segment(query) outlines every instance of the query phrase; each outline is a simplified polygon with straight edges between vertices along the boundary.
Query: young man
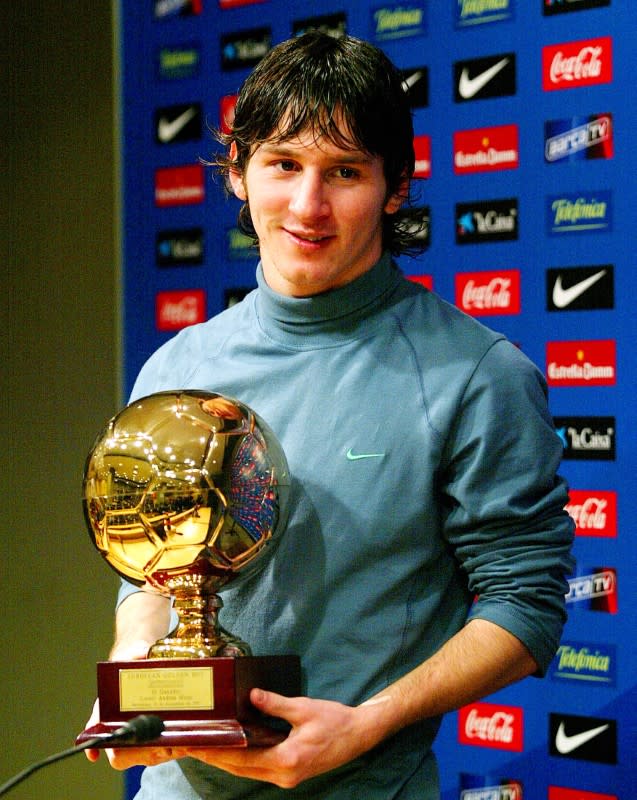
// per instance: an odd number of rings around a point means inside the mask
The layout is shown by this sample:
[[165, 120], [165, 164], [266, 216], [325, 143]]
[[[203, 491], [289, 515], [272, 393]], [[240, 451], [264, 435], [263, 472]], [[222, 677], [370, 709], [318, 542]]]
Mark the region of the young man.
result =
[[[292, 478], [290, 520], [278, 546], [260, 574], [224, 592], [223, 624], [261, 653], [296, 652], [302, 659], [305, 697], [287, 698], [253, 689], [251, 700], [265, 713], [289, 721], [292, 730], [285, 742], [268, 749], [226, 750], [119, 749], [108, 754], [115, 768], [146, 763], [139, 800], [275, 798], [435, 800], [439, 794], [432, 744], [442, 715], [548, 666], [561, 634], [572, 531], [565, 486], [556, 474], [562, 451], [548, 412], [542, 375], [511, 343], [401, 276], [390, 257], [415, 245], [414, 231], [396, 214], [406, 201], [414, 164], [412, 119], [398, 73], [379, 50], [358, 40], [311, 33], [273, 48], [242, 88], [223, 166], [235, 195], [245, 202], [239, 220], [259, 244], [258, 288], [241, 303], [201, 325], [185, 329], [150, 358], [135, 384], [133, 398], [168, 389], [197, 388], [220, 392], [247, 403], [268, 422], [284, 446]], [[143, 657], [149, 645], [169, 629], [169, 600], [122, 585], [112, 659]]]

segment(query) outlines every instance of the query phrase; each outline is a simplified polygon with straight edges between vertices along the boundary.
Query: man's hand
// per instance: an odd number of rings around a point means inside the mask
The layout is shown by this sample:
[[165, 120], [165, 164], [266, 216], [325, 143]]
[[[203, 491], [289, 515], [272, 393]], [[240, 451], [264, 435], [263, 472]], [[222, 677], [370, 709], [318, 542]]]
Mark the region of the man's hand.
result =
[[536, 671], [537, 664], [523, 644], [510, 633], [489, 621], [477, 619], [470, 622], [435, 654], [413, 670], [360, 705], [353, 707], [334, 702], [307, 698], [288, 698], [253, 688], [250, 697], [253, 705], [266, 714], [286, 720], [293, 727], [288, 738], [278, 745], [267, 749], [191, 748], [186, 751], [188, 755], [239, 776], [270, 782], [283, 788], [293, 788], [303, 781], [341, 766], [363, 754], [402, 728], [423, 719], [442, 714], [485, 696]]
[[[118, 770], [124, 770], [136, 765], [153, 766], [175, 758], [183, 757], [184, 753], [181, 749], [173, 748], [144, 746], [146, 747], [136, 747], [108, 748], [103, 748], [112, 767]], [[126, 646], [118, 649], [114, 649], [111, 655], [111, 660], [127, 661], [145, 659], [150, 645], [147, 640], [138, 640]], [[86, 725], [87, 729], [98, 723], [100, 718], [99, 707], [99, 700], [95, 700], [92, 713]], [[89, 749], [84, 752], [89, 761], [94, 762], [98, 760], [101, 749]]]
[[[153, 766], [177, 758], [182, 758], [186, 754], [182, 749], [174, 748], [144, 746], [146, 747], [132, 747], [108, 748], [103, 748], [112, 767], [118, 770], [124, 770], [136, 765]], [[87, 722], [86, 729], [99, 722], [99, 700], [96, 699], [91, 716]], [[102, 749], [89, 749], [84, 751], [89, 761], [94, 762], [98, 760]]]
[[[116, 631], [115, 642], [109, 655], [110, 661], [129, 661], [146, 659], [150, 647], [159, 638], [166, 635], [169, 629], [171, 603], [170, 599], [158, 593], [149, 591], [139, 591], [128, 596], [119, 606], [116, 617]], [[173, 758], [181, 757], [175, 749], [147, 747], [127, 747], [105, 750], [111, 765], [116, 769], [122, 770], [134, 765], [154, 765]], [[86, 729], [99, 722], [99, 706], [96, 700], [90, 719], [87, 721]], [[100, 749], [90, 749], [85, 751], [88, 760], [94, 762], [99, 758]]]
[[347, 763], [368, 750], [381, 739], [373, 733], [379, 728], [371, 723], [375, 712], [373, 702], [353, 707], [330, 701], [317, 700], [304, 697], [291, 698], [254, 688], [250, 695], [251, 703], [266, 715], [286, 720], [292, 727], [290, 734], [282, 743], [269, 748], [187, 748], [185, 754], [238, 776], [269, 782], [284, 788], [293, 788], [301, 782]]

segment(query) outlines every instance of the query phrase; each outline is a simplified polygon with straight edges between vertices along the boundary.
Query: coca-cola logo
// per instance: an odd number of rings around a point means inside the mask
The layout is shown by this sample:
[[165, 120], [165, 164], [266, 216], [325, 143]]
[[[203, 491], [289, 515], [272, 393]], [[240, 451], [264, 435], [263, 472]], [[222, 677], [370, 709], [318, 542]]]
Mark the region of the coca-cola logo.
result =
[[429, 274], [422, 274], [418, 275], [410, 275], [406, 277], [413, 282], [421, 285], [428, 289], [428, 290], [433, 291], [433, 276]]
[[221, 98], [220, 103], [219, 115], [220, 121], [221, 132], [227, 135], [231, 132], [234, 122], [235, 112], [238, 95], [234, 94], [235, 95], [226, 95]]
[[505, 270], [503, 271], [491, 271], [468, 273], [457, 273], [456, 278], [456, 303], [463, 311], [474, 316], [503, 315], [511, 315], [520, 313], [520, 270]]
[[575, 490], [571, 489], [569, 493], [569, 501], [565, 508], [576, 524], [576, 534], [582, 536], [607, 537], [617, 537], [617, 501], [616, 492], [599, 490], [593, 491]]
[[223, 9], [252, 4], [263, 1], [261, 0], [219, 0], [219, 6]]
[[558, 786], [548, 786], [548, 800], [618, 800], [617, 795], [579, 789], [575, 789]]
[[503, 706], [487, 703], [477, 703], [460, 709], [458, 720], [459, 727], [458, 738], [461, 743], [478, 746], [519, 752], [523, 751], [523, 710], [519, 707]]
[[545, 91], [593, 85], [612, 82], [612, 40], [610, 36], [601, 38], [564, 43], [545, 47], [542, 52], [543, 70], [543, 87]]
[[196, 323], [203, 322], [206, 318], [206, 299], [205, 290], [196, 290], [174, 291], [159, 292], [156, 297], [156, 326], [159, 331], [175, 331]]

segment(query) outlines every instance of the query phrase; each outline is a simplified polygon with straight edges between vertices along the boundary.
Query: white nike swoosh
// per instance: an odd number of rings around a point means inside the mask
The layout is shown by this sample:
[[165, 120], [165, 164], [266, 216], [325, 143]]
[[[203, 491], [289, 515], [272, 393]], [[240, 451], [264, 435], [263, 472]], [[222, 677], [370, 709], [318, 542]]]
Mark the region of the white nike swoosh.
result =
[[163, 117], [159, 119], [157, 133], [159, 140], [163, 143], [167, 143], [171, 141], [195, 115], [197, 112], [196, 107], [192, 106], [188, 108], [172, 121], [170, 121]]
[[402, 82], [402, 87], [405, 92], [408, 92], [421, 78], [423, 74], [423, 70], [419, 70], [406, 77]]
[[564, 755], [570, 753], [576, 749], [597, 736], [610, 726], [607, 724], [576, 734], [570, 735], [565, 734], [564, 726], [564, 722], [561, 722], [555, 737], [555, 745], [558, 752]]
[[346, 454], [347, 459], [351, 461], [373, 458], [380, 458], [384, 457], [385, 453], [370, 453], [354, 454], [351, 447], [349, 448]]
[[464, 99], [471, 99], [506, 66], [510, 59], [506, 57], [478, 75], [473, 78], [469, 78], [468, 70], [464, 68], [460, 76], [458, 89], [460, 96]]
[[562, 288], [562, 276], [558, 274], [553, 290], [552, 297], [554, 305], [559, 308], [563, 308], [567, 306], [571, 303], [598, 281], [608, 271], [604, 269], [597, 273], [575, 284], [567, 289]]

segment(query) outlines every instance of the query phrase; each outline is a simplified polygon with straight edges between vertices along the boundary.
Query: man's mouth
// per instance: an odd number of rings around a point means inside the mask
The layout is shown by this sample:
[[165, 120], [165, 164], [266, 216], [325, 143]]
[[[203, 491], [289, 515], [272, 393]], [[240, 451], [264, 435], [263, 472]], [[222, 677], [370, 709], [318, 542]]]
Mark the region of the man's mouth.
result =
[[312, 244], [316, 244], [333, 238], [333, 236], [331, 235], [303, 232], [287, 229], [285, 229], [288, 234], [299, 240]]

